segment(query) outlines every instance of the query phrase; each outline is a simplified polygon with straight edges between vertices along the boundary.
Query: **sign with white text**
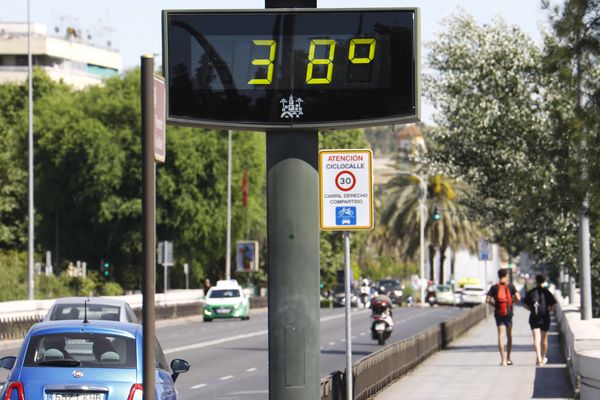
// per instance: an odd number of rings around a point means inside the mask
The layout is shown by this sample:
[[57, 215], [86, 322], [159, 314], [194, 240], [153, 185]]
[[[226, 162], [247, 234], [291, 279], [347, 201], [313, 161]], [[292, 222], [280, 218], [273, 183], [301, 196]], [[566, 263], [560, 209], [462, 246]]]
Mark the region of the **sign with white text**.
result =
[[368, 148], [359, 150], [320, 150], [319, 155], [320, 201], [320, 226], [322, 230], [339, 230], [343, 231], [373, 229], [372, 164], [372, 152]]

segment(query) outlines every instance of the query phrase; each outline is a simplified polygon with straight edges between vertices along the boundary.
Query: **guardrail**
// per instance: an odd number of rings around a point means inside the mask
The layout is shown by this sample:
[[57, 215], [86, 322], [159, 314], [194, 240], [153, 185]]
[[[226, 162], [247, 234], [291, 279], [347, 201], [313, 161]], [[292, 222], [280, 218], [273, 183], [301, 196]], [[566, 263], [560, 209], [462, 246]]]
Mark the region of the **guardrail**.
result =
[[[41, 321], [55, 300], [45, 300], [29, 302], [25, 301], [0, 303], [0, 340], [6, 340], [23, 338], [32, 325]], [[192, 316], [201, 316], [203, 311], [203, 300], [201, 296], [202, 290], [197, 291], [187, 291], [180, 293], [156, 294], [156, 319], [161, 320]], [[142, 302], [141, 295], [117, 296], [131, 305], [138, 319], [142, 321]], [[262, 308], [267, 306], [267, 297], [250, 297], [250, 308]], [[19, 303], [17, 304], [6, 304], [8, 303]]]
[[[450, 342], [462, 334], [485, 317], [485, 306], [481, 305], [471, 309], [440, 324], [402, 341], [388, 346], [358, 361], [352, 366], [354, 400], [361, 400], [370, 398], [391, 383], [415, 367], [431, 355], [443, 348]], [[345, 373], [337, 371], [321, 380], [321, 400], [342, 400], [346, 399], [345, 390]]]

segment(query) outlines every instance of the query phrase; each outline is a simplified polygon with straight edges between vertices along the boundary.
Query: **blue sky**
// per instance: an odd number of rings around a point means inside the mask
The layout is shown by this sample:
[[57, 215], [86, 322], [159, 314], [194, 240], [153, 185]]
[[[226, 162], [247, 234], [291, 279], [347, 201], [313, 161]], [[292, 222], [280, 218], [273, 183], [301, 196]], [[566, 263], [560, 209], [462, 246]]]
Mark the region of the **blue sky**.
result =
[[[257, 9], [264, 8], [264, 0], [221, 0], [217, 1], [195, 0], [105, 0], [98, 1], [79, 0], [31, 0], [31, 21], [46, 24], [50, 33], [56, 27], [61, 28], [61, 33], [69, 25], [93, 36], [92, 40], [103, 44], [110, 40], [113, 46], [122, 52], [125, 69], [138, 65], [142, 54], [161, 52], [161, 9]], [[540, 0], [345, 0], [316, 0], [319, 8], [417, 7], [421, 8], [421, 36], [424, 43], [435, 39], [435, 32], [443, 29], [440, 23], [445, 17], [462, 8], [482, 23], [488, 22], [496, 15], [502, 16], [507, 22], [517, 25], [538, 43], [541, 43], [540, 28], [547, 26], [547, 18], [540, 6]], [[27, 0], [0, 0], [0, 21], [7, 22], [27, 21]], [[427, 104], [423, 104], [423, 119], [428, 122], [432, 110]]]

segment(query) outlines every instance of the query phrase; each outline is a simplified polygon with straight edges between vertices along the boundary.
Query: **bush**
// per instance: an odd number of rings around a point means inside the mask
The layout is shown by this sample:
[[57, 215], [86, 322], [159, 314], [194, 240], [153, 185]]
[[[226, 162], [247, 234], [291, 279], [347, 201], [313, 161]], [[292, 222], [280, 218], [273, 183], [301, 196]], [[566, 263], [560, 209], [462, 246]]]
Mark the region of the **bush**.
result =
[[331, 299], [322, 298], [320, 301], [320, 307], [323, 308], [332, 308], [333, 306], [333, 300]]
[[123, 289], [118, 283], [114, 282], [108, 282], [103, 285], [101, 285], [101, 295], [110, 296], [117, 296], [125, 294]]

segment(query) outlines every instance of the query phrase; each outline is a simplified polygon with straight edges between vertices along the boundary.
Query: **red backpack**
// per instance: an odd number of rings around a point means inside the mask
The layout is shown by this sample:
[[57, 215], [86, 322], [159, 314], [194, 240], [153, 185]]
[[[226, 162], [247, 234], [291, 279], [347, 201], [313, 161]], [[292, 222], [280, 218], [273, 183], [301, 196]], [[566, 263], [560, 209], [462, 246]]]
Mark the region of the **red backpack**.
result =
[[508, 286], [509, 285], [502, 285], [498, 283], [497, 285], [496, 302], [499, 316], [507, 316], [512, 307], [512, 295]]

